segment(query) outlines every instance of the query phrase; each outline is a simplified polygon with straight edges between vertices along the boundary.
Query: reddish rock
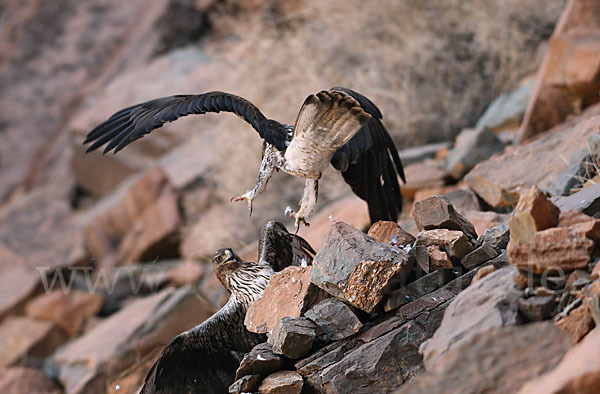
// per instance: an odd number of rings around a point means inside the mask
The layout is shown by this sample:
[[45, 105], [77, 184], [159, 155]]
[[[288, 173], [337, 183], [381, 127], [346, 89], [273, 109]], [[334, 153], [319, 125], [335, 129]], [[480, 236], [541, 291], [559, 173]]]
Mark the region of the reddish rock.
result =
[[[569, 163], [564, 159], [570, 157], [575, 152], [586, 148], [586, 142], [591, 135], [596, 134], [600, 123], [600, 106], [596, 105], [573, 119], [549, 131], [541, 138], [527, 144], [520, 145], [498, 156], [493, 157], [479, 164], [465, 176], [465, 183], [490, 206], [495, 207], [514, 206], [517, 202], [521, 191], [536, 185], [541, 189], [549, 188], [556, 178], [567, 170]], [[531, 163], [543, 163], [543, 165], [531, 165]]]
[[597, 245], [600, 244], [600, 219], [593, 218], [579, 211], [571, 210], [561, 213], [558, 226], [568, 228], [574, 231], [580, 235], [594, 241]]
[[416, 239], [413, 235], [405, 231], [401, 226], [394, 222], [388, 221], [378, 221], [369, 228], [367, 235], [379, 241], [386, 243], [392, 242], [398, 245], [408, 245], [413, 243]]
[[305, 312], [328, 295], [316, 286], [310, 282], [312, 267], [289, 266], [274, 275], [260, 298], [250, 306], [246, 314], [245, 321], [246, 328], [251, 332], [266, 333], [272, 330], [280, 319], [284, 317], [299, 317]]
[[465, 235], [471, 239], [477, 239], [477, 234], [472, 224], [459, 213], [454, 208], [447, 198], [439, 196], [435, 196], [424, 200], [415, 202], [413, 210], [413, 216], [420, 231], [427, 230], [440, 229], [457, 230], [462, 231]]
[[447, 174], [441, 167], [438, 161], [430, 159], [428, 159], [421, 162], [407, 165], [404, 169], [406, 176], [407, 183], [402, 186], [402, 193], [404, 197], [409, 198], [414, 197], [417, 190], [422, 189], [444, 186], [446, 182]]
[[34, 357], [43, 358], [49, 355], [52, 351], [66, 340], [64, 333], [52, 322], [40, 320], [28, 317], [7, 317], [0, 325], [0, 348], [3, 350], [0, 353], [0, 367], [4, 367], [12, 365], [29, 356]]
[[427, 247], [427, 252], [429, 256], [430, 264], [435, 267], [450, 269], [453, 267], [452, 262], [445, 251], [441, 250], [438, 245], [432, 245]]
[[70, 337], [75, 336], [80, 330], [87, 319], [92, 316], [98, 313], [104, 300], [103, 295], [73, 290], [67, 293], [59, 289], [46, 294], [41, 295], [31, 301], [26, 305], [25, 310], [28, 315], [39, 319], [48, 320], [53, 322], [61, 328]]
[[311, 274], [311, 282], [333, 295], [360, 309], [370, 313], [379, 303], [394, 281], [401, 281], [410, 270], [410, 262], [408, 254], [397, 248], [376, 240], [342, 222], [334, 222], [322, 243], [321, 249], [314, 258]]
[[530, 98], [529, 104], [519, 132], [519, 143], [560, 123], [570, 115], [588, 105], [599, 100], [590, 91], [597, 90], [598, 54], [593, 50], [597, 45], [597, 32], [600, 28], [598, 21], [592, 16], [600, 13], [600, 8], [595, 1], [581, 0], [573, 0], [568, 3], [559, 20], [550, 41], [549, 48], [539, 69], [535, 88]]
[[494, 266], [490, 264], [483, 267], [477, 270], [477, 272], [473, 278], [471, 284], [472, 285], [482, 279], [496, 270]]
[[88, 254], [85, 249], [80, 224], [74, 216], [68, 203], [53, 196], [43, 189], [39, 189], [0, 207], [0, 257], [8, 256], [8, 261], [0, 261], [0, 267], [13, 264], [17, 261], [22, 262], [24, 267], [30, 270], [35, 277], [39, 278], [59, 268], [71, 267], [77, 265], [87, 265]]
[[98, 203], [90, 210], [83, 215], [83, 222], [86, 223], [84, 230], [86, 245], [94, 257], [98, 259], [111, 256], [115, 263], [128, 263], [139, 261], [151, 260], [158, 256], [162, 258], [173, 257], [177, 252], [177, 243], [172, 239], [181, 221], [178, 209], [176, 195], [169, 183], [164, 172], [155, 167], [144, 174], [128, 181], [112, 194]]
[[36, 288], [40, 281], [40, 273], [35, 271], [31, 271], [25, 268], [23, 263], [11, 258], [5, 260], [6, 255], [0, 250], [0, 257], [6, 266], [0, 263], [0, 318], [1, 320], [4, 316], [17, 310], [33, 295]]
[[556, 325], [562, 329], [574, 342], [579, 342], [595, 325], [588, 307], [585, 303], [573, 310], [565, 317], [557, 321]]
[[280, 371], [266, 377], [261, 384], [258, 390], [261, 394], [300, 394], [303, 386], [303, 380], [301, 375], [295, 371]]
[[4, 369], [0, 375], [0, 392], [7, 394], [19, 394], [23, 393], [40, 394], [59, 394], [63, 391], [39, 369], [24, 367], [12, 367]]
[[190, 260], [185, 260], [178, 264], [174, 269], [169, 272], [170, 282], [176, 286], [192, 285], [198, 283], [202, 277], [205, 271], [204, 267], [196, 261]]
[[595, 329], [578, 344], [569, 350], [555, 368], [541, 376], [535, 378], [523, 385], [519, 393], [524, 394], [592, 393], [597, 392], [600, 385], [600, 356], [596, 350], [600, 348], [600, 329]]
[[521, 193], [513, 216], [509, 222], [511, 241], [522, 244], [531, 244], [534, 238], [534, 234], [538, 231], [544, 230], [557, 225], [560, 211], [536, 186]]
[[507, 253], [509, 262], [514, 265], [520, 270], [525, 271], [530, 271], [538, 275], [554, 273], [555, 277], [557, 273], [564, 272], [569, 272], [581, 268], [585, 268], [590, 260], [591, 254], [594, 248], [594, 242], [580, 235], [575, 231], [568, 228], [552, 228], [545, 230], [536, 232], [534, 236], [532, 244], [519, 244], [511, 241], [508, 246]]
[[189, 286], [178, 289], [169, 288], [150, 296], [134, 300], [118, 312], [112, 315], [81, 336], [71, 341], [56, 351], [52, 356], [52, 362], [56, 365], [58, 379], [69, 393], [99, 392], [104, 390], [106, 376], [114, 376], [129, 368], [133, 363], [162, 347], [176, 335], [200, 323], [213, 314], [215, 310], [207, 301], [193, 292]]
[[502, 225], [503, 224], [507, 224], [511, 217], [511, 215], [505, 214], [499, 214], [495, 212], [487, 211], [483, 212], [479, 211], [467, 211], [463, 213], [467, 220], [472, 223], [474, 227], [477, 234], [484, 234], [485, 230]]
[[418, 234], [415, 248], [418, 253], [419, 249], [431, 246], [438, 246], [447, 253], [450, 258], [456, 258], [461, 259], [474, 249], [461, 231], [455, 231], [443, 229], [437, 229], [435, 230], [424, 231]]
[[516, 272], [515, 267], [507, 266], [481, 279], [454, 298], [446, 310], [441, 325], [425, 346], [423, 359], [426, 369], [431, 369], [444, 354], [461, 346], [479, 333], [484, 333], [491, 329], [513, 325], [518, 322], [517, 301], [520, 293], [513, 288], [512, 279]]
[[433, 365], [427, 364], [427, 372], [416, 377], [396, 392], [400, 394], [434, 393], [443, 388], [444, 393], [514, 393], [527, 381], [549, 371], [558, 364], [571, 345], [567, 337], [550, 323], [542, 322], [522, 326], [494, 328], [470, 337], [458, 346], [450, 350]]

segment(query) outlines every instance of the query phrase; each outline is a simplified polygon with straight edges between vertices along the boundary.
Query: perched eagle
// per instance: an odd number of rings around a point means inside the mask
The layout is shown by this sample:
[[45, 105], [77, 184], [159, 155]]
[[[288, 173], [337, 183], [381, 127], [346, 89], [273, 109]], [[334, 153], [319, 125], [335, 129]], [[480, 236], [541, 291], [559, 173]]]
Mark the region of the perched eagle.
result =
[[221, 111], [232, 112], [248, 122], [264, 140], [263, 159], [255, 188], [238, 197], [233, 201], [247, 200], [251, 215], [253, 198], [263, 191], [274, 170], [280, 169], [290, 174], [306, 178], [305, 190], [297, 213], [288, 207], [285, 212], [295, 219], [296, 229], [313, 213], [318, 193], [318, 180], [329, 163], [339, 170], [356, 195], [367, 202], [371, 221], [386, 220], [396, 221], [402, 206], [398, 175], [405, 181], [402, 164], [392, 139], [381, 122], [382, 114], [372, 101], [360, 94], [347, 88], [335, 87], [307, 97], [299, 112], [294, 127], [265, 117], [256, 106], [247, 100], [235, 95], [218, 91], [195, 95], [179, 95], [156, 99], [126, 108], [116, 113], [95, 128], [87, 136], [83, 144], [93, 142], [86, 151], [94, 150], [107, 143], [104, 153], [114, 149], [115, 154], [130, 143], [166, 123], [187, 115]]
[[214, 255], [212, 262], [215, 273], [221, 282], [231, 294], [227, 303], [211, 317], [199, 325], [175, 337], [163, 350], [160, 356], [148, 373], [140, 394], [159, 393], [166, 394], [197, 393], [226, 393], [234, 380], [235, 373], [244, 354], [251, 350], [254, 346], [266, 340], [265, 336], [247, 331], [244, 325], [245, 315], [248, 307], [260, 297], [273, 274], [290, 265], [303, 265], [312, 263], [312, 257], [315, 252], [303, 238], [289, 233], [280, 222], [268, 222], [261, 231], [259, 242], [259, 259], [257, 263], [243, 261], [230, 249], [220, 249]]

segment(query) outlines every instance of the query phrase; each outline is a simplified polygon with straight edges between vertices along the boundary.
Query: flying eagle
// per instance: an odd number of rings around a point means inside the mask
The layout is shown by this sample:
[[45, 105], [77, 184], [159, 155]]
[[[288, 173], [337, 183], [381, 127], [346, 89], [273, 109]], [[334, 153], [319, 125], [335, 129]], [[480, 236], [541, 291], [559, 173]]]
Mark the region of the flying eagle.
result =
[[247, 331], [244, 325], [244, 321], [247, 308], [261, 296], [267, 284], [274, 273], [288, 266], [311, 264], [315, 252], [303, 238], [287, 232], [283, 224], [271, 221], [267, 223], [261, 231], [259, 242], [259, 258], [257, 263], [244, 261], [229, 248], [217, 250], [212, 260], [213, 268], [220, 281], [231, 294], [227, 303], [211, 317], [199, 325], [178, 335], [164, 348], [160, 356], [146, 376], [140, 394], [219, 393], [228, 392], [228, 388], [234, 381], [235, 373], [244, 354], [251, 350], [254, 346], [265, 341], [265, 336]]
[[274, 170], [280, 170], [306, 179], [304, 193], [297, 213], [288, 207], [285, 212], [295, 219], [296, 229], [313, 213], [318, 193], [318, 181], [329, 163], [339, 170], [356, 195], [367, 202], [371, 221], [387, 220], [396, 221], [402, 206], [398, 175], [405, 181], [402, 164], [392, 139], [381, 122], [382, 114], [372, 101], [351, 89], [336, 87], [306, 97], [293, 127], [265, 117], [257, 107], [244, 98], [231, 94], [217, 91], [196, 95], [179, 95], [155, 99], [120, 110], [95, 128], [87, 135], [84, 144], [93, 142], [86, 151], [94, 150], [105, 144], [104, 154], [111, 151], [117, 152], [133, 141], [140, 138], [166, 123], [187, 115], [221, 111], [232, 112], [248, 122], [264, 140], [263, 149], [263, 158], [255, 187], [238, 197], [232, 198], [233, 201], [246, 200], [251, 215], [253, 198], [263, 191]]

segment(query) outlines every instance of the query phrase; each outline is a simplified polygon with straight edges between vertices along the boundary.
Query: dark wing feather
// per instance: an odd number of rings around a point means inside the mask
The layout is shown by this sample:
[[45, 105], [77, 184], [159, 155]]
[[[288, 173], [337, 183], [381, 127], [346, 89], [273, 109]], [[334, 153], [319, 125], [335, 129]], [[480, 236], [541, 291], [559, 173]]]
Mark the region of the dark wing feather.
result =
[[285, 150], [287, 133], [283, 124], [265, 117], [256, 106], [244, 98], [224, 92], [215, 91], [197, 95], [179, 95], [155, 99], [120, 110], [95, 128], [87, 135], [84, 144], [93, 142], [86, 151], [92, 151], [107, 143], [104, 153], [114, 149], [115, 153], [133, 141], [140, 138], [166, 123], [191, 114], [203, 114], [209, 112], [218, 113], [222, 111], [234, 113], [250, 124], [259, 134], [262, 138], [280, 150]]
[[334, 168], [341, 171], [345, 181], [349, 184], [356, 195], [367, 202], [371, 221], [387, 220], [396, 221], [402, 209], [402, 200], [398, 179], [398, 175], [405, 183], [405, 177], [402, 164], [396, 148], [392, 139], [381, 121], [382, 115], [374, 103], [364, 96], [350, 89], [339, 87], [335, 87], [330, 90], [342, 92], [351, 96], [358, 101], [362, 108], [373, 117], [362, 127], [352, 139], [335, 153], [331, 161]]
[[261, 230], [259, 238], [258, 263], [269, 263], [275, 272], [280, 271], [290, 265], [299, 266], [303, 264], [311, 265], [315, 252], [308, 242], [301, 237], [294, 234], [289, 233], [283, 224], [275, 221], [269, 221]]
[[231, 296], [227, 304], [203, 323], [175, 337], [163, 350], [159, 358], [147, 374], [141, 394], [159, 393], [164, 394], [197, 393], [228, 393], [228, 388], [234, 381], [235, 373], [244, 354], [251, 350], [254, 346], [265, 341], [266, 337], [262, 335], [251, 333], [245, 329], [244, 322], [246, 308]]

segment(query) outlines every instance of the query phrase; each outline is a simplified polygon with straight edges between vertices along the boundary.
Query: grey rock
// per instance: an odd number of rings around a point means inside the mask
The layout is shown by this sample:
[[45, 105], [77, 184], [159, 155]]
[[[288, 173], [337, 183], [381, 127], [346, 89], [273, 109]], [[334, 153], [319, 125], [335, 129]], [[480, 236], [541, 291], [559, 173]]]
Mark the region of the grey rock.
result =
[[[522, 326], [495, 328], [471, 337], [459, 346], [451, 350], [433, 366], [427, 366], [427, 373], [417, 376], [395, 393], [399, 394], [414, 394], [442, 392], [456, 394], [501, 393], [517, 393], [524, 383], [552, 369], [557, 364], [572, 345], [563, 331], [548, 322], [541, 322]], [[549, 392], [543, 390], [535, 392]]]
[[495, 153], [502, 152], [505, 147], [504, 143], [496, 136], [492, 130], [486, 127], [474, 129], [465, 129], [457, 136], [454, 147], [449, 153], [446, 168], [448, 173], [455, 179], [460, 179], [477, 164], [487, 159]]
[[319, 326], [330, 340], [339, 340], [344, 339], [358, 332], [363, 326], [359, 319], [345, 303], [337, 299], [331, 298], [324, 300], [305, 313], [305, 317], [310, 319]]
[[497, 226], [487, 229], [486, 229], [482, 237], [484, 243], [490, 244], [493, 248], [499, 251], [506, 248], [510, 239], [510, 233], [508, 225], [504, 223]]
[[518, 127], [527, 108], [529, 98], [536, 82], [532, 80], [511, 91], [500, 96], [493, 100], [479, 119], [476, 124], [476, 128], [481, 128], [488, 127], [492, 129], [503, 129], [512, 125]]
[[519, 298], [518, 305], [519, 312], [524, 316], [525, 320], [530, 322], [547, 320], [552, 316], [556, 306], [555, 296], [550, 295], [548, 296], [535, 296], [527, 298]]
[[596, 184], [585, 188], [567, 197], [555, 197], [551, 199], [552, 201], [561, 211], [576, 210], [580, 211], [592, 217], [598, 217], [600, 214], [600, 184]]
[[384, 309], [387, 312], [397, 308], [407, 303], [417, 299], [443, 286], [446, 282], [447, 276], [441, 271], [434, 271], [410, 283], [391, 293], [385, 302]]
[[548, 190], [552, 196], [567, 196], [572, 194], [573, 189], [580, 187], [584, 184], [586, 180], [593, 177], [597, 172], [595, 164], [600, 156], [600, 135], [596, 134], [589, 137], [587, 145], [584, 149], [577, 151], [572, 154], [569, 166], [566, 171], [561, 174], [553, 181]]
[[334, 342], [323, 348], [306, 358], [298, 361], [295, 365], [296, 368], [304, 377], [315, 373], [339, 361], [348, 353], [360, 345], [358, 341], [345, 340]]
[[394, 283], [402, 282], [410, 269], [411, 261], [409, 255], [401, 249], [376, 240], [366, 235], [353, 227], [341, 222], [335, 222], [326, 235], [319, 250], [314, 259], [311, 274], [311, 282], [335, 297], [343, 300], [349, 304], [369, 313], [378, 305]]
[[265, 342], [257, 345], [249, 352], [244, 356], [236, 373], [236, 381], [245, 376], [252, 375], [260, 375], [265, 376], [273, 372], [286, 368], [289, 363], [287, 359], [280, 355], [273, 352], [272, 346], [268, 343]]
[[514, 288], [513, 279], [517, 271], [514, 266], [506, 266], [486, 276], [459, 294], [450, 304], [439, 328], [424, 348], [424, 366], [429, 369], [433, 364], [449, 350], [457, 347], [477, 334], [494, 328], [514, 325], [520, 322], [518, 314], [517, 301], [522, 293]]
[[297, 359], [303, 356], [309, 352], [312, 346], [314, 340], [317, 336], [317, 331], [318, 327], [308, 318], [298, 317], [285, 317], [279, 320], [268, 339], [268, 343], [272, 345], [273, 351], [278, 354], [281, 354], [291, 359]]
[[479, 211], [481, 210], [481, 205], [478, 198], [474, 192], [469, 188], [462, 187], [445, 194], [444, 197], [446, 197], [458, 212]]
[[230, 385], [228, 390], [230, 394], [237, 394], [253, 392], [257, 391], [258, 388], [262, 380], [262, 376], [258, 374], [251, 375], [246, 375], [237, 380], [231, 385]]
[[442, 142], [438, 143], [434, 143], [415, 147], [406, 149], [399, 151], [399, 155], [402, 159], [403, 166], [417, 162], [419, 162], [429, 158], [433, 159], [438, 151], [443, 149], [447, 149], [450, 147], [450, 143], [446, 142]]
[[480, 246], [462, 258], [461, 263], [465, 268], [469, 269], [479, 265], [496, 257], [500, 253], [489, 243], [485, 241]]

